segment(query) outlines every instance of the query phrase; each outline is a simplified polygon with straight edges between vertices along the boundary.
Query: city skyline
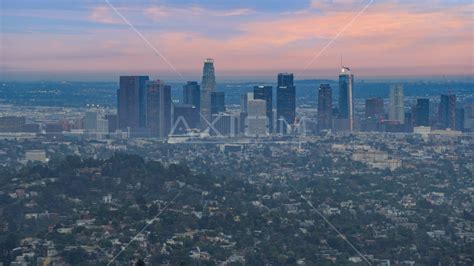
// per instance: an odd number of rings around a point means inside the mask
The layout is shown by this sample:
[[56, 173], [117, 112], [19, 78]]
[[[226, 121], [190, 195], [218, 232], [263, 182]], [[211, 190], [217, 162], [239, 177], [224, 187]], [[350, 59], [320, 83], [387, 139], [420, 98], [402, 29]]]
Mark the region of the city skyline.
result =
[[[193, 1], [163, 2], [137, 1], [132, 5], [122, 1], [110, 1], [124, 17], [140, 31], [187, 80], [196, 80], [199, 75], [201, 60], [212, 56], [219, 64], [218, 76], [224, 80], [231, 80], [240, 77], [271, 79], [274, 73], [286, 71], [294, 72], [297, 78], [330, 77], [339, 66], [342, 55], [344, 65], [356, 66], [356, 75], [364, 77], [437, 76], [470, 76], [474, 73], [472, 45], [473, 25], [470, 16], [473, 4], [469, 1], [458, 1], [454, 3], [421, 1], [416, 3], [397, 1], [294, 1], [284, 5], [274, 2], [228, 1], [220, 4], [215, 1], [203, 1], [198, 3]], [[126, 74], [155, 74], [169, 81], [180, 80], [179, 76], [138, 37], [104, 1], [72, 1], [67, 5], [45, 0], [41, 4], [30, 1], [3, 1], [2, 6], [2, 62], [0, 66], [2, 79], [81, 79], [112, 80], [114, 76]], [[326, 49], [322, 49], [333, 40]]]
[[474, 0], [66, 0], [0, 0], [0, 266], [51, 265], [378, 265], [474, 265], [474, 71]]

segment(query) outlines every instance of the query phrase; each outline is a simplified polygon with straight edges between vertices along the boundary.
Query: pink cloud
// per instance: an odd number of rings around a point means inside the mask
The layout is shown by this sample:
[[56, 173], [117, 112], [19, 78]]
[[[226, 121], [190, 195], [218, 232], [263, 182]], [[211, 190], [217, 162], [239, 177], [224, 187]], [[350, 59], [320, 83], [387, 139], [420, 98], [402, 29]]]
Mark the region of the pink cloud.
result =
[[92, 10], [88, 18], [89, 19], [95, 22], [97, 22], [107, 24], [123, 24], [123, 21], [113, 12], [109, 6], [104, 5], [102, 6], [98, 6], [92, 9]]
[[[356, 73], [366, 75], [383, 73], [384, 69], [390, 74], [424, 74], [433, 73], [474, 75], [473, 29], [473, 22], [462, 11], [467, 8], [459, 6], [442, 10], [416, 11], [391, 3], [373, 5], [350, 26], [315, 62], [305, 74], [312, 75], [327, 73], [327, 69], [337, 70], [340, 55], [343, 54], [345, 63], [352, 66]], [[343, 28], [360, 9], [354, 11], [342, 10], [326, 10], [324, 15], [305, 13], [275, 17], [267, 17], [261, 20], [242, 21], [240, 25], [232, 25], [239, 33], [226, 38], [208, 37], [196, 32], [182, 30], [170, 32], [148, 30], [143, 33], [158, 50], [181, 72], [199, 73], [203, 58], [215, 57], [217, 73], [245, 73], [285, 71], [299, 72], [324, 45]], [[56, 71], [110, 71], [157, 74], [170, 71], [167, 65], [157, 56], [127, 26], [120, 29], [108, 29], [96, 30], [88, 36], [68, 36], [5, 34], [5, 61], [12, 67], [32, 70], [36, 69]], [[155, 6], [142, 11], [134, 10], [158, 21], [162, 19], [178, 19], [182, 16], [197, 16], [204, 19], [212, 14], [213, 18], [206, 21], [215, 21], [215, 16], [237, 16], [254, 12], [250, 10], [217, 11], [194, 7], [182, 9]], [[105, 6], [94, 8], [89, 19], [103, 23], [121, 23], [120, 19]], [[366, 72], [356, 72], [365, 68]]]
[[186, 18], [192, 17], [197, 20], [205, 19], [209, 19], [215, 17], [228, 17], [241, 16], [248, 15], [257, 13], [254, 10], [245, 8], [238, 9], [224, 10], [219, 10], [202, 8], [197, 6], [185, 7], [178, 7], [156, 6], [152, 6], [143, 10], [144, 14], [151, 19], [159, 21], [165, 17]]

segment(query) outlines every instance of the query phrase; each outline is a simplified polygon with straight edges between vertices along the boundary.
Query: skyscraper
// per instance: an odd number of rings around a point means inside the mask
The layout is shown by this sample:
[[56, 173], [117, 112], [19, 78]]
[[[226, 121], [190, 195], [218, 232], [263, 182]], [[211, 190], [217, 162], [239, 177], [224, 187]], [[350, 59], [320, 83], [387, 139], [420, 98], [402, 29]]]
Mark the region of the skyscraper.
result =
[[186, 85], [183, 86], [183, 103], [191, 105], [195, 107], [199, 110], [200, 108], [201, 96], [200, 87], [197, 81], [188, 81]]
[[132, 132], [136, 132], [146, 127], [146, 83], [150, 78], [147, 76], [120, 76], [120, 87], [117, 93], [118, 101], [117, 111], [118, 109], [118, 129], [126, 130], [129, 126]]
[[[201, 87], [201, 98], [200, 105], [201, 113], [209, 122], [211, 119], [211, 93], [215, 91], [216, 87], [215, 71], [214, 66], [214, 60], [209, 58], [204, 61], [203, 72]], [[201, 123], [201, 126], [206, 127], [207, 123]]]
[[101, 139], [105, 137], [109, 132], [108, 126], [108, 122], [105, 117], [103, 111], [103, 110], [92, 108], [87, 110], [83, 119], [83, 127], [87, 133], [86, 136], [93, 139]]
[[211, 113], [212, 115], [217, 114], [221, 112], [225, 112], [226, 111], [225, 102], [225, 93], [223, 92], [211, 92]]
[[346, 67], [342, 67], [341, 72], [339, 76], [339, 102], [338, 100], [339, 108], [339, 118], [346, 120], [347, 130], [352, 131], [354, 123], [353, 120], [353, 82], [354, 76], [351, 72], [350, 68]]
[[365, 118], [368, 119], [372, 118], [379, 119], [383, 118], [384, 114], [384, 104], [383, 99], [379, 98], [367, 98], [365, 102]]
[[286, 87], [293, 86], [294, 86], [294, 77], [293, 73], [279, 73], [277, 79], [277, 87], [284, 86], [288, 86]]
[[400, 124], [404, 124], [405, 113], [404, 112], [404, 95], [403, 86], [401, 85], [391, 85], [390, 87], [389, 102], [389, 120], [394, 121], [399, 121]]
[[465, 131], [465, 112], [464, 108], [456, 108], [456, 112], [455, 119], [456, 119], [455, 126], [455, 130], [461, 131]]
[[100, 115], [99, 110], [89, 109], [91, 110], [87, 110], [84, 117], [83, 118], [83, 127], [86, 131], [87, 132], [93, 132], [97, 131], [97, 127], [98, 121]]
[[267, 116], [266, 111], [267, 113], [266, 101], [259, 99], [249, 99], [247, 103], [247, 110], [248, 114], [247, 118], [246, 135], [249, 136], [263, 136], [268, 134], [267, 125]]
[[417, 99], [416, 107], [415, 116], [416, 121], [415, 122], [416, 126], [430, 126], [430, 122], [429, 115], [430, 117], [430, 112], [429, 105], [430, 107], [429, 99], [425, 98], [420, 98], [422, 99]]
[[332, 129], [332, 89], [329, 84], [321, 84], [318, 90], [318, 130]]
[[266, 100], [266, 115], [268, 122], [268, 127], [269, 133], [273, 133], [273, 95], [272, 90], [273, 90], [272, 86], [255, 86], [253, 91], [254, 97], [254, 99]]
[[464, 106], [464, 129], [469, 132], [474, 132], [474, 104], [469, 104]]
[[174, 128], [174, 132], [171, 134], [177, 135], [187, 133], [186, 130], [189, 129], [198, 129], [200, 120], [199, 116], [199, 112], [196, 106], [189, 104], [175, 104], [173, 107], [173, 124], [172, 128]]
[[154, 81], [149, 81], [147, 84], [147, 121], [147, 127], [151, 136], [154, 137], [164, 138], [168, 136], [171, 128], [171, 110], [172, 106], [171, 95], [171, 87], [167, 85], [161, 80]]
[[361, 120], [361, 125], [360, 127], [362, 131], [370, 132], [379, 131], [382, 129], [384, 114], [385, 116], [384, 109], [384, 103], [383, 99], [379, 98], [369, 98], [365, 100], [365, 119]]
[[108, 127], [109, 133], [112, 133], [116, 131], [117, 129], [117, 122], [118, 124], [117, 118], [118, 118], [116, 114], [107, 114], [105, 117], [105, 118], [108, 122]]
[[456, 127], [456, 95], [452, 94], [448, 94], [450, 95], [441, 95], [441, 99], [439, 107], [438, 118], [439, 125], [442, 129], [446, 129], [449, 128], [454, 130]]
[[241, 112], [247, 113], [248, 100], [253, 99], [254, 99], [254, 93], [252, 92], [247, 92], [242, 94], [241, 93], [240, 104], [240, 108]]
[[286, 124], [291, 125], [294, 123], [296, 115], [296, 90], [294, 84], [294, 77], [292, 73], [279, 73], [278, 76], [277, 99], [277, 132], [282, 133], [286, 133]]
[[252, 92], [246, 92], [248, 93], [241, 94], [240, 103], [240, 107], [239, 126], [239, 132], [245, 135], [247, 123], [248, 100], [253, 99], [254, 99], [254, 93]]
[[225, 136], [230, 136], [232, 137], [236, 135], [238, 130], [238, 119], [234, 115], [224, 112], [222, 112], [218, 114], [213, 114], [213, 122], [214, 122], [213, 126], [215, 130], [210, 130], [210, 135], [217, 135], [218, 131], [220, 135]]

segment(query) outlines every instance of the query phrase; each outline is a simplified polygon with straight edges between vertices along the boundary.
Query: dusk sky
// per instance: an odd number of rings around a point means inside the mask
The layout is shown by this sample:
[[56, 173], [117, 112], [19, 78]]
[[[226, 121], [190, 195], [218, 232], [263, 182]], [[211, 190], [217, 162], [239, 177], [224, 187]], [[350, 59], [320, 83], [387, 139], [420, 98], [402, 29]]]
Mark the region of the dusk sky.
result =
[[[342, 56], [344, 65], [350, 66], [356, 75], [366, 77], [468, 75], [474, 75], [474, 5], [472, 0], [452, 1], [426, 1], [390, 0], [386, 1], [332, 0], [311, 1], [307, 0], [145, 0], [130, 1], [110, 0], [111, 4], [153, 45], [186, 80], [199, 79], [203, 60], [208, 57], [214, 58], [218, 80], [242, 77], [274, 78], [277, 72], [294, 72], [297, 79], [308, 78], [337, 77]], [[112, 9], [105, 1], [75, 0], [1, 0], [1, 58], [0, 63], [1, 79], [32, 79], [49, 78], [113, 80], [115, 76], [126, 74], [148, 74], [154, 77], [166, 77], [171, 80], [180, 80], [179, 75], [136, 34]]]

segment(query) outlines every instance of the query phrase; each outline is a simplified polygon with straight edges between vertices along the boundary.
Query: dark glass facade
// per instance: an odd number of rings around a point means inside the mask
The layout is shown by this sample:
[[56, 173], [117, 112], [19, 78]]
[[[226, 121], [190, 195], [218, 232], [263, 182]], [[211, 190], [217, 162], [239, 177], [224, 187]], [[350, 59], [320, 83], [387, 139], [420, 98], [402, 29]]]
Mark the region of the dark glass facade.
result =
[[118, 128], [125, 130], [130, 127], [132, 132], [146, 127], [146, 84], [149, 79], [149, 76], [120, 76], [120, 87], [117, 93], [118, 100], [118, 104], [117, 108], [118, 112]]
[[201, 103], [200, 88], [198, 82], [194, 81], [188, 81], [186, 85], [183, 86], [183, 102], [184, 104], [188, 104], [194, 106], [199, 110], [200, 110], [200, 101]]
[[367, 98], [365, 102], [365, 117], [368, 118], [379, 118], [377, 119], [383, 118], [384, 114], [384, 104], [383, 99], [379, 98]]
[[455, 125], [455, 129], [459, 131], [465, 131], [465, 112], [464, 108], [457, 108], [456, 111], [456, 115], [455, 119], [456, 119]]
[[157, 137], [164, 138], [168, 136], [171, 129], [171, 110], [172, 106], [171, 93], [171, 86], [165, 85], [162, 81], [156, 80], [158, 81], [147, 82], [147, 127], [149, 134], [153, 137]]
[[211, 114], [217, 114], [221, 112], [225, 112], [226, 111], [225, 102], [225, 93], [223, 92], [212, 92], [211, 95]]
[[175, 127], [173, 134], [177, 135], [178, 134], [182, 134], [186, 133], [186, 127], [183, 121], [183, 118], [189, 129], [198, 129], [200, 120], [199, 111], [194, 105], [188, 104], [178, 104], [174, 105], [173, 120], [173, 127]]
[[415, 122], [416, 126], [430, 126], [430, 118], [429, 120], [430, 114], [430, 103], [429, 99], [424, 98], [422, 99], [417, 99], [416, 108], [416, 112], [415, 117], [416, 115], [416, 120]]
[[294, 85], [294, 78], [292, 73], [278, 73], [277, 102], [277, 132], [281, 133], [285, 132], [281, 129], [282, 124], [285, 125], [284, 121], [291, 126], [294, 123], [296, 115], [296, 89]]
[[318, 90], [318, 130], [323, 130], [332, 129], [332, 89], [329, 84], [321, 84]]
[[441, 95], [441, 98], [439, 107], [438, 120], [440, 128], [445, 129], [449, 128], [451, 129], [455, 129], [456, 127], [456, 95], [452, 94], [448, 94], [450, 95]]
[[290, 86], [294, 86], [294, 77], [293, 73], [279, 73], [277, 79], [277, 87], [285, 86], [289, 87]]

